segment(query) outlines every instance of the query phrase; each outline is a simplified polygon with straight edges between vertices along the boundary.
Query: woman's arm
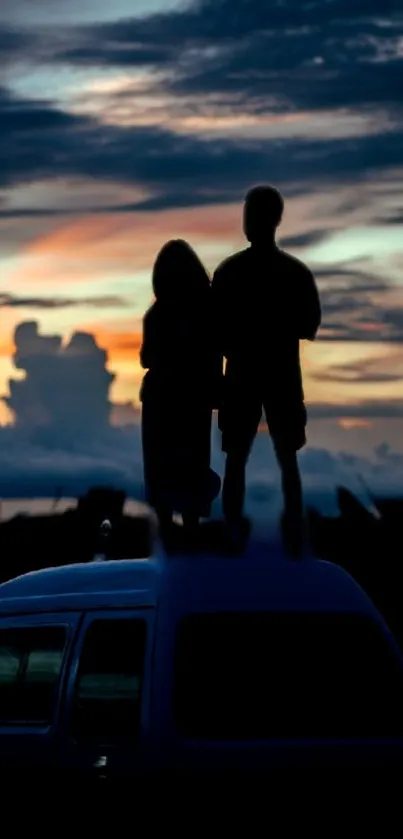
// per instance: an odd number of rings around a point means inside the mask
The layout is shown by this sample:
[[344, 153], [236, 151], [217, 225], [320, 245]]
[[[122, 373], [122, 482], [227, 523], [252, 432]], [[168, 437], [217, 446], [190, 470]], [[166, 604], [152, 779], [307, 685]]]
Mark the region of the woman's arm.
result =
[[223, 356], [218, 352], [214, 352], [213, 348], [211, 363], [211, 386], [212, 408], [215, 409], [220, 407], [222, 401], [223, 381]]
[[156, 320], [154, 306], [152, 306], [146, 313], [143, 320], [143, 339], [140, 351], [140, 364], [145, 369], [149, 369], [154, 366], [155, 366], [157, 354], [157, 333], [155, 321]]

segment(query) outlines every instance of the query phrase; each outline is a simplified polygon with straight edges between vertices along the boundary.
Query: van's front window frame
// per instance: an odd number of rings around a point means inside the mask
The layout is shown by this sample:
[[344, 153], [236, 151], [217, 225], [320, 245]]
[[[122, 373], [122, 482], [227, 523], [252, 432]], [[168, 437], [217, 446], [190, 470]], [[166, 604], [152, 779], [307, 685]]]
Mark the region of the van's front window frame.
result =
[[[120, 615], [115, 613], [110, 615], [94, 615], [85, 626], [80, 649], [69, 714], [69, 730], [74, 742], [94, 742], [114, 745], [118, 744], [138, 742], [141, 734], [141, 724], [143, 693], [146, 663], [148, 628], [147, 621], [143, 615], [125, 614]], [[111, 675], [100, 686], [104, 692], [105, 711], [108, 695], [120, 689], [121, 693], [120, 700], [114, 697], [111, 702], [116, 702], [115, 709], [120, 702], [120, 714], [119, 725], [115, 725], [115, 730], [102, 730], [102, 723], [98, 725], [102, 712], [97, 716], [97, 704], [100, 700], [93, 688], [98, 674], [92, 669], [86, 673], [90, 656], [86, 644], [100, 624], [105, 632], [113, 626], [112, 633], [119, 626], [118, 633], [126, 623], [127, 630], [131, 626], [134, 633], [141, 629], [136, 642], [126, 651], [132, 670], [128, 666], [126, 673], [112, 670], [100, 671], [101, 675]], [[86, 681], [86, 696], [81, 696], [81, 710], [79, 706], [80, 698], [80, 681], [84, 677]], [[130, 707], [131, 713], [126, 730], [124, 720]], [[114, 683], [114, 677], [121, 675], [120, 684]], [[102, 721], [108, 723], [107, 714]], [[107, 656], [102, 666], [107, 665]], [[119, 663], [119, 654], [115, 661]], [[114, 659], [110, 656], [109, 662]]]

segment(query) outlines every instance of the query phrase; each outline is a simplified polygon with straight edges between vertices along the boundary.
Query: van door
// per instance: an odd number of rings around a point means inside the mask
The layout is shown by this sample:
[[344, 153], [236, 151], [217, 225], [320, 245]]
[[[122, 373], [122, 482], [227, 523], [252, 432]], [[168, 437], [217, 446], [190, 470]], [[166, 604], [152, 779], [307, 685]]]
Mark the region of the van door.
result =
[[0, 765], [1, 771], [11, 775], [22, 772], [33, 773], [54, 771], [58, 761], [58, 751], [61, 698], [68, 665], [69, 656], [80, 617], [78, 614], [62, 614], [30, 615], [1, 619], [0, 624]]
[[117, 610], [88, 613], [81, 628], [75, 664], [71, 672], [67, 692], [65, 728], [66, 738], [63, 762], [68, 773], [89, 775], [100, 780], [138, 771], [144, 764], [144, 750], [148, 721], [150, 657], [153, 617], [153, 610]]

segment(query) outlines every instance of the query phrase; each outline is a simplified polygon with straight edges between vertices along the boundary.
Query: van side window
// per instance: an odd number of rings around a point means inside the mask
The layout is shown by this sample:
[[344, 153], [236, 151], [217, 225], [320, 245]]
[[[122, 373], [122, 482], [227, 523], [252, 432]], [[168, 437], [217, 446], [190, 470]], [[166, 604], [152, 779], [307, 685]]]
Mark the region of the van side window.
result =
[[88, 628], [83, 644], [78, 671], [73, 702], [72, 717], [73, 734], [78, 738], [95, 738], [99, 740], [132, 739], [138, 736], [140, 724], [141, 698], [146, 640], [146, 624], [143, 619], [118, 619], [94, 620]]
[[0, 725], [26, 724], [31, 725], [44, 725], [52, 722], [66, 643], [66, 631], [65, 627], [43, 626], [0, 629]]
[[403, 734], [403, 682], [400, 661], [390, 647], [377, 624], [363, 615], [320, 613], [233, 613], [192, 615], [181, 622], [178, 629], [174, 701], [174, 707], [177, 725], [185, 736], [204, 739], [326, 738], [395, 737]]

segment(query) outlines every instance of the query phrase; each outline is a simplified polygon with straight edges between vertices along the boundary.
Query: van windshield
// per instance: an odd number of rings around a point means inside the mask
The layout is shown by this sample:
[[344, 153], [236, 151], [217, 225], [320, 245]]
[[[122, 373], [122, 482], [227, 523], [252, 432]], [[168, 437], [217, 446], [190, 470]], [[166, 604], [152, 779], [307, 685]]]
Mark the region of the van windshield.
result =
[[400, 662], [376, 623], [364, 616], [332, 613], [236, 613], [193, 615], [180, 623], [177, 640], [174, 703], [176, 721], [184, 736], [203, 739], [342, 738], [402, 736], [403, 686]]

